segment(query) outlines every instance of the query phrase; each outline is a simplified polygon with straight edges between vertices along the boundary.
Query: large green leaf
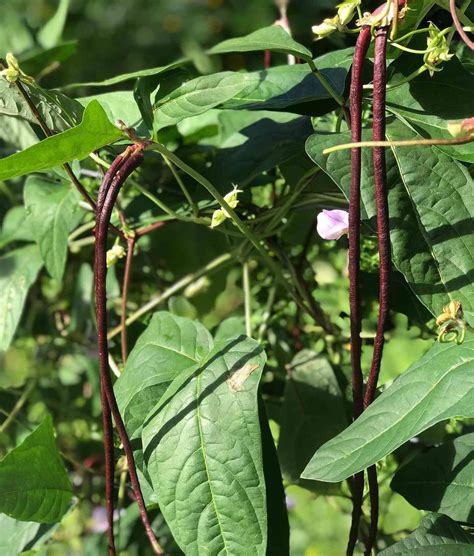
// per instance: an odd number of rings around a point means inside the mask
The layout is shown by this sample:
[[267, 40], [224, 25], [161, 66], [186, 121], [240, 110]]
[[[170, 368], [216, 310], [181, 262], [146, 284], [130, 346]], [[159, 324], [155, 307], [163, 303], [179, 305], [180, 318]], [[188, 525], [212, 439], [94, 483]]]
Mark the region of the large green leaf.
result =
[[[221, 105], [226, 108], [243, 108], [267, 110], [282, 110], [286, 108], [311, 102], [332, 99], [329, 94], [306, 64], [298, 64], [273, 67], [266, 70], [247, 73], [235, 72], [223, 72], [196, 78], [185, 83], [166, 96], [160, 99], [155, 108], [155, 129], [158, 130], [166, 126], [177, 123], [185, 118], [200, 114], [210, 109]], [[337, 93], [341, 95], [344, 90], [350, 59], [348, 51], [344, 50], [336, 56], [324, 56], [314, 61]]]
[[[449, 122], [461, 121], [472, 116], [473, 112], [472, 93], [474, 89], [474, 75], [466, 71], [458, 60], [454, 59], [445, 66], [441, 72], [436, 72], [432, 78], [426, 72], [410, 82], [387, 91], [387, 109], [399, 117], [405, 118], [415, 125], [428, 137], [450, 139], [452, 137], [447, 128]], [[468, 162], [474, 162], [474, 142], [463, 145], [451, 146], [439, 146], [438, 148], [453, 157]], [[414, 68], [411, 60], [404, 57], [397, 64], [397, 71], [392, 79], [394, 83], [400, 80]]]
[[27, 214], [29, 227], [34, 230], [34, 238], [38, 245], [47, 270], [54, 279], [61, 281], [66, 263], [68, 244], [68, 233], [76, 227], [82, 217], [83, 213], [79, 206], [80, 195], [75, 188], [68, 184], [53, 182], [40, 177], [30, 176], [26, 181], [24, 191], [24, 200]]
[[267, 521], [265, 480], [262, 461], [262, 443], [260, 431], [257, 389], [266, 358], [260, 346], [254, 340], [241, 336], [236, 338], [216, 343], [192, 376], [157, 413], [153, 409], [143, 429], [142, 437], [146, 467], [163, 513], [180, 547], [188, 554], [226, 553], [231, 554], [265, 554], [267, 542]]
[[27, 148], [38, 142], [38, 138], [29, 123], [17, 117], [10, 117], [0, 113], [0, 139], [9, 145], [13, 146], [15, 150], [22, 150]]
[[40, 253], [36, 245], [29, 245], [10, 252], [0, 258], [0, 351], [6, 350], [9, 346], [11, 342], [22, 313], [24, 303], [29, 289], [36, 279], [37, 275], [43, 264]]
[[223, 72], [200, 77], [183, 84], [170, 94], [160, 100], [155, 108], [154, 118], [155, 122], [154, 126], [156, 130], [175, 124], [187, 117], [195, 116], [221, 104], [232, 98], [247, 85], [251, 74], [232, 72]]
[[29, 550], [37, 549], [50, 538], [58, 525], [42, 524], [31, 522], [19, 521], [11, 518], [4, 514], [0, 514], [0, 553], [3, 556], [17, 556], [22, 553]]
[[230, 188], [230, 184], [235, 183], [242, 185], [249, 182], [258, 175], [278, 165], [299, 154], [304, 154], [304, 143], [306, 139], [313, 131], [310, 118], [284, 112], [233, 110], [222, 110], [219, 115], [218, 119], [221, 132], [221, 140], [215, 156], [209, 169], [209, 178], [211, 182], [219, 183], [221, 187]]
[[92, 101], [85, 110], [82, 122], [74, 128], [48, 138], [34, 145], [23, 151], [0, 160], [0, 180], [21, 176], [37, 171], [45, 170], [77, 159], [85, 159], [91, 152], [120, 139], [124, 135], [118, 128], [111, 124], [104, 110], [97, 101]]
[[56, 445], [51, 417], [48, 415], [43, 421], [21, 444], [6, 455], [0, 462], [0, 512], [19, 520], [43, 523], [52, 523], [60, 521], [67, 509], [73, 494], [73, 490]]
[[344, 429], [348, 425], [343, 398], [333, 370], [326, 359], [309, 350], [303, 350], [295, 356], [289, 367], [289, 379], [286, 385], [284, 399], [281, 411], [278, 453], [283, 472], [290, 481], [296, 484], [300, 483], [300, 475], [310, 460], [315, 450]]
[[370, 466], [395, 450], [405, 442], [436, 423], [455, 416], [474, 417], [474, 335], [470, 334], [462, 345], [450, 344], [435, 344], [426, 355], [404, 373], [353, 423], [344, 431], [321, 447], [315, 454], [302, 475], [303, 478], [333, 482], [340, 481]]
[[[387, 175], [389, 190], [390, 229], [393, 263], [405, 277], [412, 290], [434, 315], [440, 314], [443, 307], [452, 299], [461, 301], [468, 319], [472, 321], [474, 305], [473, 270], [474, 237], [470, 232], [470, 224], [474, 215], [474, 199], [472, 195], [472, 179], [464, 167], [434, 147], [399, 148], [386, 151]], [[307, 153], [336, 183], [348, 197], [351, 171], [350, 151], [339, 151], [326, 156], [321, 153], [325, 148], [350, 141], [350, 133], [332, 134], [319, 134], [309, 137], [306, 146]], [[372, 157], [370, 149], [362, 149], [363, 165], [361, 191], [363, 208], [362, 215], [372, 229], [376, 230]], [[387, 126], [387, 137], [391, 139], [415, 139], [419, 136], [401, 122], [394, 120]], [[368, 130], [364, 135], [364, 139], [370, 139], [370, 134]]]
[[308, 60], [312, 60], [312, 54], [308, 49], [293, 39], [288, 32], [278, 25], [262, 28], [243, 37], [235, 38], [224, 41], [207, 51], [208, 54], [219, 54], [233, 52], [242, 52], [268, 50], [289, 54]]
[[380, 556], [403, 556], [416, 554], [416, 556], [471, 556], [474, 552], [474, 537], [461, 528], [457, 523], [445, 515], [432, 513], [424, 517], [420, 525], [414, 532], [404, 539], [384, 550], [380, 552]]
[[391, 488], [403, 495], [415, 508], [443, 513], [455, 520], [473, 524], [474, 518], [472, 511], [474, 504], [474, 462], [472, 458], [474, 451], [474, 433], [470, 433], [446, 442], [440, 446], [420, 454], [397, 472], [392, 481]]
[[193, 321], [164, 312], [154, 314], [147, 328], [139, 338], [129, 356], [124, 371], [114, 386], [117, 402], [131, 438], [139, 437], [146, 416], [156, 404], [175, 377], [189, 368], [195, 369], [201, 364], [213, 345], [212, 338], [207, 329], [197, 322]]
[[[316, 101], [331, 99], [330, 95], [313, 74], [306, 64], [277, 66], [264, 70], [247, 74], [247, 82], [242, 90], [231, 99], [224, 103], [225, 108], [243, 108], [267, 110], [282, 110], [286, 108]], [[346, 67], [327, 67], [324, 63], [317, 66], [337, 93], [343, 94], [347, 72]]]
[[[80, 121], [83, 112], [83, 108], [76, 100], [72, 99], [57, 91], [44, 89], [35, 83], [30, 84], [24, 83], [23, 85], [33, 103], [42, 117], [49, 129], [55, 132], [65, 131]], [[37, 118], [28, 105], [16, 87], [3, 78], [0, 78], [0, 114], [18, 117], [34, 124], [38, 124]]]

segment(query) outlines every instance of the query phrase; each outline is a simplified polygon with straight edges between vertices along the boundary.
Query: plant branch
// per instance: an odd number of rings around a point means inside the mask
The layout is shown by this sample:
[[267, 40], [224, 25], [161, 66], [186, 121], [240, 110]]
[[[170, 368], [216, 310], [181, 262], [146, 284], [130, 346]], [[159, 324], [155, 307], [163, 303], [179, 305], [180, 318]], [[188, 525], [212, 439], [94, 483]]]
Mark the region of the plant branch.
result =
[[[151, 300], [136, 311], [126, 319], [125, 324], [127, 326], [138, 320], [142, 316], [153, 309], [171, 296], [195, 282], [200, 278], [232, 262], [234, 258], [231, 253], [226, 253], [214, 259], [206, 265], [194, 273], [187, 275], [174, 284], [157, 297]], [[111, 339], [121, 332], [122, 326], [120, 325], [112, 329], [108, 334], [108, 339]]]
[[128, 355], [127, 328], [125, 324], [126, 320], [128, 294], [132, 264], [136, 239], [135, 235], [127, 238], [127, 253], [123, 281], [121, 308], [121, 343], [122, 361], [125, 366]]
[[458, 33], [463, 41], [470, 49], [474, 51], [474, 43], [468, 36], [464, 30], [459, 19], [457, 11], [456, 4], [455, 0], [449, 0], [449, 4], [451, 16], [452, 16], [454, 25]]
[[358, 141], [334, 146], [324, 150], [323, 154], [327, 155], [339, 151], [351, 149], [360, 149], [366, 147], [376, 148], [379, 147], [409, 147], [413, 146], [460, 145], [469, 143], [474, 141], [474, 135], [450, 139], [444, 139], [440, 138], [430, 139], [405, 140], [393, 141], [380, 140], [366, 141]]

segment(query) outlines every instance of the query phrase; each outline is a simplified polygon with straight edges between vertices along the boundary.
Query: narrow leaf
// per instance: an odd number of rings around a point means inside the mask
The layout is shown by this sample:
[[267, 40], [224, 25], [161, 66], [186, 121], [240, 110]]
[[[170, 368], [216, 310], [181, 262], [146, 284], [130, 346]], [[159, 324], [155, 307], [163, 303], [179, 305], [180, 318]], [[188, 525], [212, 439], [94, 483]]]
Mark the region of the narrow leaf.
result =
[[470, 433], [446, 442], [442, 445], [420, 454], [399, 470], [394, 477], [391, 484], [391, 488], [398, 492], [408, 500], [415, 508], [443, 513], [457, 521], [474, 524], [472, 509], [474, 505], [474, 462], [472, 458], [474, 451], [474, 433]]
[[472, 372], [474, 361], [474, 336], [470, 333], [463, 345], [449, 344], [435, 344], [426, 355], [404, 373], [353, 423], [344, 431], [317, 450], [312, 459], [302, 474], [303, 478], [333, 482], [341, 481], [370, 466], [395, 450], [404, 443], [429, 427], [441, 421], [455, 416], [474, 417], [474, 376]]
[[0, 160], [0, 180], [21, 176], [37, 171], [45, 170], [77, 159], [81, 160], [87, 157], [91, 152], [111, 143], [117, 140], [123, 136], [122, 132], [116, 127], [110, 123], [104, 110], [97, 101], [91, 101], [84, 113], [83, 120], [78, 126], [46, 139], [34, 145], [23, 151]]
[[6, 350], [9, 346], [13, 338], [14, 334], [22, 313], [24, 303], [30, 286], [35, 282], [37, 275], [43, 264], [40, 253], [36, 245], [28, 245], [28, 246], [14, 250], [0, 257], [0, 351]]
[[30, 176], [25, 183], [24, 196], [25, 205], [28, 216], [28, 226], [34, 230], [34, 239], [38, 245], [47, 270], [53, 278], [60, 282], [63, 275], [66, 262], [68, 246], [68, 234], [79, 222], [83, 214], [79, 207], [80, 195], [70, 184], [57, 183], [35, 176]]
[[242, 52], [268, 50], [289, 54], [308, 60], [312, 60], [312, 54], [308, 49], [296, 41], [279, 25], [274, 25], [260, 29], [245, 36], [224, 41], [207, 51], [208, 54], [219, 54], [233, 52]]
[[404, 556], [408, 554], [416, 554], [416, 556], [431, 556], [435, 555], [446, 556], [472, 556], [473, 552], [474, 537], [466, 532], [454, 521], [445, 515], [432, 513], [424, 517], [419, 527], [411, 534], [401, 541], [380, 552], [380, 556]]
[[55, 47], [61, 38], [66, 21], [70, 0], [59, 0], [59, 4], [56, 12], [53, 16], [38, 33], [37, 37], [40, 44], [45, 48]]
[[46, 523], [58, 522], [65, 513], [73, 495], [73, 490], [55, 443], [53, 427], [51, 417], [47, 416], [43, 421], [21, 444], [6, 455], [0, 462], [0, 512], [19, 520]]

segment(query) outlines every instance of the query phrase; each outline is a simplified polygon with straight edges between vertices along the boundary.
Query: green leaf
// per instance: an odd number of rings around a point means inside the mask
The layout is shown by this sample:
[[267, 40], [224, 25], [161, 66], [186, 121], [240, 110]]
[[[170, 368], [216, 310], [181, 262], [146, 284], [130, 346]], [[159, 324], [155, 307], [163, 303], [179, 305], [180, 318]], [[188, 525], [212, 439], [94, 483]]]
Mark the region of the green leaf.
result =
[[[461, 301], [466, 313], [474, 308], [474, 293], [472, 287], [472, 254], [474, 250], [474, 237], [468, 233], [469, 225], [474, 215], [474, 204], [471, 192], [472, 180], [463, 166], [433, 147], [411, 147], [386, 150], [387, 174], [389, 194], [390, 232], [394, 265], [405, 277], [411, 288], [433, 315], [440, 315], [443, 307], [452, 299]], [[332, 153], [328, 156], [321, 154], [325, 148], [350, 141], [350, 133], [320, 134], [310, 136], [306, 144], [307, 153], [335, 182], [348, 197], [351, 171], [349, 150]], [[362, 219], [369, 219], [368, 223], [372, 230], [376, 230], [372, 156], [370, 149], [362, 149], [363, 162], [361, 190], [362, 202]], [[393, 120], [387, 127], [387, 138], [392, 139], [415, 139], [419, 136], [400, 122]], [[368, 130], [363, 136], [364, 140], [369, 140], [371, 136]]]
[[46, 139], [34, 145], [23, 151], [0, 160], [0, 180], [21, 176], [37, 171], [45, 170], [77, 159], [81, 160], [85, 158], [92, 152], [117, 140], [123, 136], [122, 132], [110, 123], [104, 110], [97, 101], [92, 101], [85, 110], [82, 122], [76, 127]]
[[161, 397], [173, 379], [187, 369], [196, 367], [204, 358], [212, 347], [212, 338], [207, 330], [199, 323], [163, 311], [154, 314], [148, 326], [139, 338], [129, 356], [124, 370], [114, 387], [118, 405], [127, 427], [128, 432], [131, 438], [139, 437], [146, 416]]
[[454, 521], [445, 515], [432, 513], [425, 516], [420, 525], [414, 532], [404, 539], [384, 550], [380, 552], [380, 556], [403, 556], [411, 554], [416, 554], [416, 556], [431, 556], [435, 555], [444, 556], [472, 556], [473, 552], [474, 537], [466, 532]]
[[140, 111], [133, 95], [133, 91], [116, 91], [92, 96], [79, 98], [78, 100], [85, 108], [93, 101], [98, 101], [105, 111], [109, 119], [113, 122], [121, 120], [129, 127], [136, 127], [142, 118]]
[[73, 495], [73, 490], [56, 445], [51, 417], [48, 415], [43, 421], [21, 444], [6, 455], [0, 462], [0, 511], [16, 519], [44, 523], [51, 523], [58, 522], [65, 513]]
[[[245, 88], [224, 104], [224, 108], [241, 108], [265, 110], [281, 110], [291, 107], [298, 107], [314, 101], [328, 100], [332, 98], [306, 64], [298, 64], [273, 67], [262, 71], [247, 74], [248, 80]], [[339, 94], [343, 93], [348, 70], [342, 67], [325, 68], [323, 64], [318, 67], [334, 89]]]
[[38, 245], [47, 270], [54, 279], [61, 282], [66, 262], [68, 246], [68, 233], [75, 228], [83, 216], [83, 212], [79, 206], [80, 194], [69, 184], [53, 182], [40, 177], [30, 176], [26, 181], [24, 189], [24, 200], [27, 213], [29, 227], [34, 230], [34, 238]]
[[234, 110], [226, 110], [219, 114], [222, 141], [209, 169], [209, 177], [211, 182], [219, 182], [220, 186], [230, 189], [233, 182], [243, 185], [262, 173], [269, 170], [293, 157], [304, 153], [304, 143], [306, 139], [313, 131], [310, 118], [282, 112]]
[[52, 536], [57, 526], [49, 524], [41, 524], [33, 522], [18, 521], [4, 514], [0, 514], [0, 530], [2, 533], [0, 536], [0, 553], [3, 556], [17, 556], [25, 551], [38, 548]]
[[106, 87], [114, 85], [138, 78], [158, 75], [170, 71], [179, 67], [186, 63], [187, 59], [179, 59], [179, 60], [164, 66], [140, 70], [123, 74], [98, 82], [91, 82], [73, 83], [62, 87], [62, 90], [72, 89], [73, 88], [96, 87]]
[[302, 475], [303, 478], [333, 482], [340, 481], [370, 466], [395, 450], [407, 441], [438, 422], [455, 416], [474, 417], [474, 377], [472, 371], [474, 363], [474, 336], [469, 333], [463, 345], [436, 343], [417, 363], [413, 365], [373, 402], [363, 414], [343, 432], [328, 442], [316, 452]]
[[474, 504], [474, 462], [471, 457], [474, 452], [474, 433], [470, 433], [446, 442], [441, 445], [426, 452], [421, 453], [407, 464], [397, 471], [391, 483], [391, 488], [399, 493], [407, 499], [409, 503], [419, 509], [443, 513], [455, 520], [473, 524], [472, 508]]
[[286, 385], [280, 420], [280, 431], [278, 447], [279, 460], [285, 475], [292, 483], [299, 484], [301, 474], [313, 455], [314, 451], [343, 430], [348, 425], [343, 398], [333, 370], [326, 359], [309, 350], [302, 350], [293, 359], [289, 367], [289, 378]]
[[29, 224], [24, 205], [20, 206], [15, 206], [8, 211], [3, 218], [2, 230], [0, 236], [0, 248], [2, 248], [14, 241], [21, 241], [34, 242], [34, 233]]
[[71, 41], [67, 41], [47, 49], [36, 49], [26, 55], [19, 56], [19, 62], [22, 70], [29, 75], [36, 75], [49, 66], [59, 64], [69, 59], [77, 51], [78, 41], [73, 40]]
[[[474, 75], [464, 70], [460, 62], [454, 58], [432, 77], [426, 72], [410, 82], [387, 91], [387, 109], [397, 116], [406, 119], [420, 130], [425, 137], [451, 139], [452, 137], [447, 128], [449, 122], [459, 122], [472, 116], [473, 111], [472, 100], [472, 92], [474, 88]], [[457, 159], [468, 162], [474, 162], [474, 143], [468, 143], [464, 145], [450, 146], [437, 146], [438, 149]], [[403, 57], [397, 64], [397, 72], [391, 80], [392, 84], [404, 78], [415, 67], [410, 58]]]
[[[35, 83], [23, 83], [25, 90], [50, 130], [57, 132], [65, 131], [79, 122], [82, 116], [83, 108], [80, 103], [57, 91], [44, 89]], [[27, 121], [30, 123], [39, 125], [36, 117], [16, 87], [11, 84], [5, 79], [1, 77], [0, 82], [0, 113], [5, 115], [18, 117]]]
[[267, 50], [293, 55], [308, 60], [312, 60], [312, 54], [307, 48], [294, 40], [288, 32], [278, 25], [274, 25], [260, 29], [245, 36], [224, 41], [208, 50], [207, 54], [217, 54], [237, 52], [243, 52]]
[[10, 117], [0, 113], [0, 139], [6, 143], [13, 146], [17, 150], [22, 150], [27, 148], [38, 142], [38, 138], [29, 123], [17, 117]]
[[262, 555], [266, 553], [267, 525], [265, 480], [262, 461], [262, 444], [260, 432], [257, 389], [266, 358], [261, 348], [254, 340], [241, 336], [215, 345], [193, 375], [151, 420], [147, 419], [142, 436], [146, 466], [162, 512], [182, 550], [187, 554], [222, 553], [236, 554], [247, 553]]
[[[185, 118], [197, 115], [218, 106], [226, 108], [243, 108], [265, 110], [280, 110], [293, 106], [303, 106], [314, 101], [332, 99], [329, 94], [306, 64], [297, 64], [274, 67], [266, 70], [247, 73], [233, 72], [223, 72], [196, 78], [185, 83], [160, 100], [155, 107], [155, 131], [177, 123]], [[347, 52], [343, 51], [342, 56], [332, 57], [325, 56], [315, 60], [318, 67], [337, 93], [341, 95], [344, 90], [349, 65]], [[328, 67], [338, 60], [339, 65]], [[332, 110], [331, 104], [324, 112]]]
[[59, 4], [56, 12], [53, 16], [43, 27], [38, 33], [37, 37], [40, 44], [45, 48], [50, 48], [56, 46], [60, 40], [63, 32], [66, 21], [70, 0], [59, 0]]
[[249, 80], [249, 74], [234, 72], [223, 72], [200, 77], [183, 84], [170, 94], [160, 100], [155, 108], [154, 119], [154, 125], [155, 131], [177, 123], [187, 117], [195, 116], [223, 103], [232, 98], [245, 87]]
[[14, 334], [22, 313], [24, 303], [30, 286], [35, 282], [37, 275], [43, 264], [39, 251], [36, 245], [28, 245], [28, 246], [14, 250], [0, 257], [0, 351], [6, 350], [9, 346], [13, 338]]

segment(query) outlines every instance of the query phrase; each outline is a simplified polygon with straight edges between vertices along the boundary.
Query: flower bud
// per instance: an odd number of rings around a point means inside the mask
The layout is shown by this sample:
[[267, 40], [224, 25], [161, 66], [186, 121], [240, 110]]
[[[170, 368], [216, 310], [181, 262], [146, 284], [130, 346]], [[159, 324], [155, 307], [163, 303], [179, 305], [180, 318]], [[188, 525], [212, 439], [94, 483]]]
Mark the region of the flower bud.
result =
[[119, 245], [120, 244], [115, 244], [111, 249], [107, 251], [106, 256], [106, 264], [108, 268], [114, 265], [120, 259], [124, 258], [126, 254], [126, 251], [123, 246]]
[[347, 25], [353, 18], [356, 8], [361, 4], [361, 0], [346, 0], [337, 6], [338, 10], [337, 14], [338, 16], [340, 25]]
[[336, 15], [335, 17], [326, 19], [320, 24], [312, 27], [312, 31], [315, 36], [315, 40], [320, 40], [331, 34], [335, 31], [339, 29], [340, 25], [339, 17]]

